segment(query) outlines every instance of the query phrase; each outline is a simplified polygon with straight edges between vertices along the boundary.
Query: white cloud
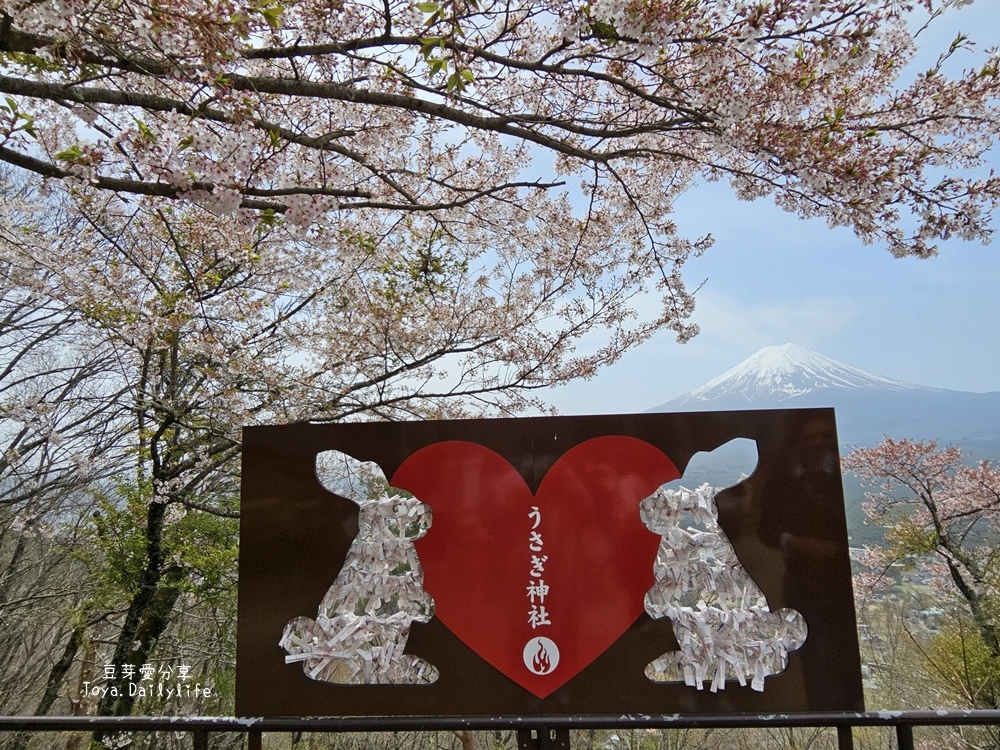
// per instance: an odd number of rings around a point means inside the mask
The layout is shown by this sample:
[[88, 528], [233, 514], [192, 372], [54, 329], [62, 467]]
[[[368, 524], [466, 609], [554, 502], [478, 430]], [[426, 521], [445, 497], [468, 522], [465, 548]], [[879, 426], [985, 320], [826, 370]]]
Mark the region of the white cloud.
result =
[[856, 302], [846, 297], [828, 296], [808, 296], [768, 303], [752, 303], [706, 292], [698, 295], [695, 319], [701, 329], [701, 338], [727, 348], [734, 347], [751, 354], [762, 347], [791, 342], [810, 348], [821, 349], [825, 341], [849, 329], [861, 312]]

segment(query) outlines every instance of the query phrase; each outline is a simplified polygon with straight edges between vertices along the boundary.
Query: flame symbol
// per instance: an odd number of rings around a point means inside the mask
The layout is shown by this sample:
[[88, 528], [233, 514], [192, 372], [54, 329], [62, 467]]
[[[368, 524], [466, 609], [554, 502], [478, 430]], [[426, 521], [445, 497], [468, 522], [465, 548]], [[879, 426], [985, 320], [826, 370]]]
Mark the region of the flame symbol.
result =
[[533, 668], [537, 674], [545, 674], [549, 672], [551, 668], [551, 662], [548, 653], [541, 642], [539, 640], [538, 649], [532, 661]]

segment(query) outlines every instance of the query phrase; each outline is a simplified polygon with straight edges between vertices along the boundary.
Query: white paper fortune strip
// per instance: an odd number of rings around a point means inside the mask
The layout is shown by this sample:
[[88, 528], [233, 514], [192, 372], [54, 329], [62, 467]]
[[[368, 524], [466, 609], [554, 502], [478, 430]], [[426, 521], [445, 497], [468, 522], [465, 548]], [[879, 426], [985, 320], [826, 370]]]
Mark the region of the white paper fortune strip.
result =
[[710, 679], [712, 692], [725, 688], [727, 677], [762, 692], [766, 676], [781, 673], [787, 667], [788, 654], [804, 645], [807, 632], [805, 621], [795, 609], [769, 610], [763, 593], [741, 565], [731, 544], [718, 524], [715, 500], [716, 489], [706, 484], [694, 490], [661, 488], [641, 504], [642, 521], [662, 538], [654, 569], [655, 583], [646, 596], [646, 611], [654, 618], [670, 618], [681, 651], [665, 653], [646, 667], [646, 675], [653, 681], [682, 682], [699, 690]]

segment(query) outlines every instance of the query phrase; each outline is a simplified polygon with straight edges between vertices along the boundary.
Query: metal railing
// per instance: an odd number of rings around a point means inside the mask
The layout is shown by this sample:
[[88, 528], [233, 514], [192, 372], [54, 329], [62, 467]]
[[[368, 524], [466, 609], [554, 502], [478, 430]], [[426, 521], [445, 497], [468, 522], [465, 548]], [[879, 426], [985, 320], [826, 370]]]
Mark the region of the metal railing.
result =
[[249, 750], [260, 750], [264, 733], [320, 732], [367, 732], [481, 730], [515, 730], [538, 750], [550, 750], [554, 733], [565, 733], [569, 730], [626, 729], [766, 728], [827, 727], [837, 729], [840, 750], [853, 748], [852, 731], [854, 727], [894, 727], [899, 750], [913, 750], [915, 727], [948, 726], [1000, 725], [1000, 710], [940, 710], [927, 711], [893, 711], [699, 715], [695, 714], [652, 714], [567, 716], [377, 717], [363, 717], [274, 719], [227, 717], [192, 717], [0, 716], [0, 732], [53, 732], [76, 731], [109, 733], [166, 731], [191, 733], [194, 750], [207, 750], [212, 733], [246, 733]]

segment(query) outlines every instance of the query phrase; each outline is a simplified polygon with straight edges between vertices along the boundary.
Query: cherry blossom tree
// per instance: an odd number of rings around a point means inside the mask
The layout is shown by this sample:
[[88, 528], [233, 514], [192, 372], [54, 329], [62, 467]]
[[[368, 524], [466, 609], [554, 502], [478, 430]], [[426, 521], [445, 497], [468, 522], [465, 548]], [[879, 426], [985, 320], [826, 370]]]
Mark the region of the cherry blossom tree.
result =
[[[670, 217], [675, 198], [699, 179], [727, 179], [742, 199], [771, 195], [786, 210], [852, 228], [863, 240], [884, 243], [895, 255], [931, 255], [942, 238], [988, 239], [998, 180], [973, 173], [997, 134], [998, 55], [991, 49], [958, 77], [946, 76], [942, 64], [970, 44], [960, 36], [935, 65], [908, 83], [899, 79], [916, 46], [907, 18], [917, 4], [935, 15], [966, 0], [792, 0], [691, 2], [606, 0], [587, 3], [480, 0], [250, 0], [99, 3], [88, 0], [5, 0], [0, 5], [0, 92], [8, 96], [1, 118], [0, 160], [89, 196], [101, 191], [191, 201], [218, 213], [255, 212], [260, 222], [277, 212], [291, 227], [321, 227], [332, 252], [359, 236], [389, 243], [400, 228], [514, 255], [526, 246], [589, 261], [630, 265], [666, 295], [666, 323], [686, 337], [690, 303], [677, 269], [705, 244], [679, 238]], [[566, 200], [567, 190], [578, 193], [578, 212]]]
[[[656, 323], [630, 324], [626, 305], [640, 283], [627, 264], [615, 270], [539, 249], [507, 255], [461, 245], [446, 233], [427, 233], [419, 220], [398, 226], [390, 240], [347, 233], [339, 251], [331, 254], [322, 227], [303, 231], [274, 217], [262, 218], [238, 212], [219, 217], [192, 203], [129, 199], [103, 192], [69, 197], [32, 192], [25, 208], [8, 208], [0, 245], [8, 256], [46, 281], [36, 285], [51, 305], [72, 312], [78, 345], [112, 364], [106, 407], [128, 439], [107, 464], [119, 468], [112, 480], [89, 486], [97, 505], [88, 524], [89, 546], [78, 555], [90, 569], [86, 600], [77, 605], [94, 638], [114, 646], [97, 655], [108, 664], [140, 666], [160, 654], [197, 608], [223, 610], [233, 605], [241, 425], [256, 423], [370, 418], [441, 417], [520, 410], [533, 403], [532, 390], [589, 373], [655, 329]], [[94, 708], [101, 713], [129, 714], [135, 694], [104, 695]], [[573, 352], [581, 336], [605, 331], [607, 343], [584, 355]], [[85, 639], [75, 636], [65, 648], [81, 649]]]
[[[869, 586], [894, 563], [912, 563], [917, 560], [936, 573], [937, 583], [945, 597], [955, 597], [966, 609], [975, 636], [952, 650], [961, 654], [966, 671], [977, 658], [978, 684], [972, 687], [962, 674], [956, 681], [938, 663], [944, 677], [961, 688], [972, 705], [996, 707], [1000, 694], [996, 677], [1000, 659], [1000, 578], [995, 541], [1000, 525], [1000, 469], [986, 460], [971, 466], [964, 463], [961, 451], [956, 447], [939, 448], [934, 442], [886, 439], [874, 448], [857, 448], [843, 460], [843, 470], [852, 472], [871, 486], [866, 511], [870, 518], [886, 528], [886, 547], [869, 549], [866, 562], [872, 570], [865, 583]], [[939, 658], [947, 648], [946, 638], [935, 645]]]
[[[5, 666], [0, 675], [0, 713], [45, 712], [53, 705], [81, 644], [87, 616], [75, 617], [74, 611], [80, 601], [81, 567], [73, 554], [78, 551], [79, 527], [93, 506], [88, 490], [126, 466], [126, 432], [115, 408], [121, 385], [109, 350], [87, 346], [82, 316], [48, 294], [53, 274], [25, 262], [0, 239], [0, 527], [0, 658]], [[12, 227], [35, 221], [39, 230], [53, 231], [52, 214], [43, 216], [32, 211], [26, 188], [1, 170], [4, 222], [0, 235], [6, 235]], [[19, 747], [26, 739], [17, 735], [12, 746]], [[38, 690], [23, 690], [27, 684]]]

